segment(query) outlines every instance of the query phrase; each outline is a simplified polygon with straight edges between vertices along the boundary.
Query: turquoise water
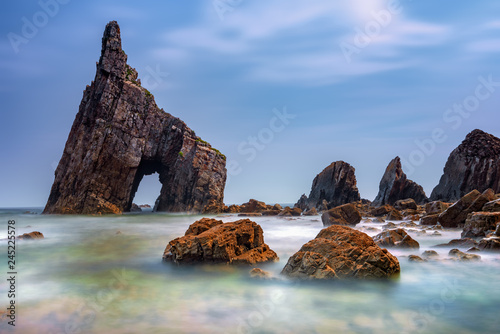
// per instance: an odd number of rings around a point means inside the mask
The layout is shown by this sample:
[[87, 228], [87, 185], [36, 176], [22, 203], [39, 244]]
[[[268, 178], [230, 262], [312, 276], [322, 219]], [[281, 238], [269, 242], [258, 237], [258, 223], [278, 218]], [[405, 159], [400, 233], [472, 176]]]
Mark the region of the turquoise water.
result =
[[[480, 263], [460, 263], [451, 261], [429, 262], [424, 264], [408, 262], [406, 255], [419, 254], [433, 245], [459, 237], [460, 231], [447, 231], [441, 236], [414, 236], [421, 244], [420, 251], [390, 251], [399, 258], [402, 271], [400, 278], [389, 282], [293, 282], [281, 277], [279, 273], [290, 256], [322, 229], [319, 216], [294, 218], [262, 217], [251, 218], [262, 226], [265, 240], [280, 258], [279, 262], [257, 266], [272, 273], [278, 279], [266, 281], [251, 279], [248, 273], [251, 267], [209, 266], [183, 267], [162, 263], [161, 258], [168, 241], [183, 234], [189, 225], [201, 217], [153, 213], [132, 214], [104, 217], [82, 216], [54, 216], [22, 214], [26, 209], [0, 211], [0, 239], [7, 236], [7, 220], [15, 219], [17, 234], [40, 230], [45, 236], [45, 240], [17, 242], [17, 315], [15, 332], [5, 318], [0, 322], [0, 332], [37, 333], [499, 333], [500, 289], [496, 281], [500, 275], [500, 255], [484, 255]], [[1, 276], [7, 277], [7, 241], [2, 241]], [[2, 279], [0, 285], [1, 306], [4, 311], [8, 304], [6, 279]], [[237, 216], [225, 215], [223, 221], [237, 221]], [[450, 249], [437, 249], [444, 258]], [[370, 225], [379, 228], [381, 224], [361, 224], [359, 228]]]

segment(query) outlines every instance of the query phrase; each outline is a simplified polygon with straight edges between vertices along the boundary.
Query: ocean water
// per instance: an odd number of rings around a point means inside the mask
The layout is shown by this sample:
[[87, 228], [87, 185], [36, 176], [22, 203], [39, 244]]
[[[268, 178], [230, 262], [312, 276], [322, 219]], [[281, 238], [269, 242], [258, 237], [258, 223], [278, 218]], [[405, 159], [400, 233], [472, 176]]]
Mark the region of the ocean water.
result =
[[[161, 258], [167, 243], [173, 238], [183, 235], [188, 226], [202, 216], [146, 213], [102, 217], [23, 214], [27, 210], [41, 212], [35, 209], [1, 209], [0, 239], [7, 237], [7, 220], [15, 219], [17, 235], [27, 232], [40, 231], [45, 235], [45, 240], [17, 242], [16, 328], [9, 326], [5, 317], [0, 322], [0, 332], [37, 333], [499, 333], [500, 288], [497, 281], [500, 276], [500, 254], [481, 254], [482, 262], [464, 263], [446, 260], [414, 264], [406, 259], [409, 254], [420, 254], [434, 245], [459, 237], [461, 231], [444, 231], [441, 236], [412, 236], [422, 244], [419, 251], [390, 251], [400, 260], [401, 274], [398, 279], [382, 282], [292, 282], [279, 274], [289, 257], [323, 228], [320, 217], [279, 218], [275, 217], [251, 217], [263, 227], [265, 241], [281, 257], [279, 262], [256, 266], [274, 274], [275, 280], [257, 280], [249, 277], [250, 267], [236, 267], [221, 265], [207, 265], [183, 267], [162, 263]], [[8, 284], [5, 278], [0, 281], [0, 296], [2, 311], [8, 306]], [[2, 278], [7, 276], [7, 243], [3, 239], [0, 266]], [[228, 222], [241, 219], [233, 215], [224, 215], [221, 219]], [[359, 224], [360, 229], [370, 226], [381, 229], [381, 223]], [[448, 249], [437, 249], [443, 259], [447, 257]]]

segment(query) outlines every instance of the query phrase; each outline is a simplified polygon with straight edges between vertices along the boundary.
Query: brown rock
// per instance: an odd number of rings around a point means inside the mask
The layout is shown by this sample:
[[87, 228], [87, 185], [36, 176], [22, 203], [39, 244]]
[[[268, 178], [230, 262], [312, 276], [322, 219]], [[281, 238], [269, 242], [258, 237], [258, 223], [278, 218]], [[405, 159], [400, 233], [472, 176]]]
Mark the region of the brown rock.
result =
[[453, 204], [451, 203], [447, 203], [440, 201], [432, 201], [434, 202], [430, 202], [425, 205], [425, 211], [427, 215], [430, 215], [439, 214], [443, 212], [447, 209]]
[[469, 238], [466, 238], [462, 239], [454, 239], [449, 242], [446, 244], [440, 244], [433, 247], [449, 247], [464, 248], [468, 248], [473, 247], [478, 245], [478, 243], [474, 240]]
[[238, 216], [241, 217], [258, 217], [262, 216], [262, 213], [258, 212], [250, 212], [246, 213], [239, 213]]
[[470, 254], [464, 253], [461, 251], [457, 249], [454, 249], [450, 250], [448, 255], [460, 261], [479, 261], [481, 260], [481, 256], [473, 254]]
[[438, 223], [439, 214], [432, 214], [434, 215], [430, 215], [422, 217], [420, 221], [420, 225], [429, 226], [433, 225], [437, 225]]
[[268, 210], [268, 209], [265, 203], [254, 199], [250, 199], [249, 202], [245, 203], [240, 206], [240, 212], [243, 213], [249, 213], [262, 212]]
[[413, 262], [421, 263], [422, 262], [426, 262], [426, 260], [425, 260], [420, 257], [416, 255], [409, 255], [408, 257], [408, 261]]
[[159, 108], [150, 92], [140, 86], [136, 71], [126, 64], [127, 56], [121, 46], [120, 28], [114, 20], [106, 26], [102, 42], [102, 49], [94, 81], [86, 89], [60, 161], [55, 173], [55, 179], [45, 208], [44, 213], [100, 214], [119, 213], [130, 210], [134, 196], [143, 177], [158, 172], [162, 188], [155, 206], [155, 211], [190, 212], [220, 212], [224, 209], [223, 198], [226, 177], [225, 156], [202, 140], [183, 122]]
[[277, 215], [280, 216], [300, 216], [302, 212], [299, 208], [293, 207], [295, 208], [286, 207]]
[[254, 269], [250, 270], [250, 276], [253, 278], [265, 279], [269, 279], [273, 277], [272, 276], [270, 273], [259, 268], [252, 268]]
[[394, 207], [398, 210], [409, 210], [409, 209], [413, 210], [417, 210], [417, 205], [414, 199], [410, 198], [406, 199], [397, 200], [394, 204]]
[[475, 189], [481, 192], [491, 187], [496, 193], [500, 192], [500, 139], [492, 135], [476, 129], [467, 135], [465, 139], [450, 155], [444, 169], [444, 173], [441, 178], [439, 183], [432, 192], [431, 199], [433, 200], [456, 201], [465, 195]]
[[233, 204], [226, 208], [228, 209], [224, 210], [228, 213], [239, 213], [241, 211], [241, 207], [239, 205], [235, 205]]
[[314, 207], [310, 209], [303, 213], [304, 216], [314, 216], [319, 214], [316, 209], [316, 207], [315, 209]]
[[40, 232], [36, 231], [32, 231], [34, 232], [26, 233], [24, 234], [16, 237], [17, 240], [29, 240], [44, 239], [44, 235]]
[[452, 228], [460, 226], [464, 224], [467, 217], [469, 213], [480, 211], [485, 204], [490, 201], [493, 195], [491, 189], [487, 189], [482, 195], [478, 190], [474, 190], [467, 194], [463, 197], [461, 199], [439, 215], [439, 220], [440, 224], [444, 227]]
[[418, 204], [422, 204], [426, 202], [427, 198], [423, 189], [421, 186], [410, 180], [408, 180], [406, 175], [402, 169], [400, 158], [396, 156], [389, 164], [380, 182], [379, 188], [379, 192], [372, 204], [374, 206], [380, 206], [386, 204], [394, 205], [397, 200], [412, 198]]
[[403, 220], [403, 216], [402, 215], [398, 210], [394, 209], [395, 210], [391, 210], [386, 218], [386, 220], [393, 221], [398, 221]]
[[387, 204], [385, 205], [371, 209], [371, 214], [376, 217], [382, 216], [385, 215], [394, 210], [394, 208], [390, 205]]
[[412, 239], [410, 235], [408, 235], [404, 229], [398, 228], [399, 229], [388, 230], [378, 234], [373, 237], [374, 242], [381, 247], [405, 248], [412, 248], [419, 249], [419, 244], [416, 240]]
[[282, 210], [282, 206], [279, 204], [275, 204], [272, 208], [272, 210], [277, 210], [281, 211]]
[[500, 222], [500, 212], [477, 212], [469, 214], [469, 215], [465, 223], [464, 229], [460, 236], [463, 238], [472, 238], [485, 237], [488, 232], [495, 231], [497, 228], [497, 226]]
[[355, 205], [351, 204], [346, 204], [334, 208], [327, 211], [322, 214], [322, 221], [324, 226], [337, 225], [354, 226], [360, 222], [362, 217], [358, 210], [356, 209]]
[[198, 235], [210, 229], [215, 226], [222, 224], [224, 223], [220, 220], [213, 219], [209, 218], [203, 218], [199, 220], [190, 225], [185, 233], [185, 236], [190, 235]]
[[495, 199], [497, 200], [493, 200], [487, 203], [483, 206], [482, 211], [489, 212], [500, 212], [500, 199]]
[[499, 252], [500, 250], [500, 238], [498, 237], [495, 237], [491, 238], [486, 238], [480, 241], [478, 245], [476, 246], [481, 250], [486, 251], [490, 251]]
[[132, 205], [130, 209], [130, 212], [142, 212], [142, 211], [141, 207], [134, 203], [132, 203]]
[[[264, 243], [263, 232], [261, 227], [248, 219], [239, 220], [235, 222], [225, 223], [221, 224], [220, 222], [213, 219], [201, 220], [196, 222], [190, 226], [185, 236], [177, 238], [169, 242], [163, 254], [163, 260], [173, 262], [177, 264], [186, 264], [207, 262], [212, 263], [243, 264], [253, 264], [261, 262], [274, 261], [278, 259], [276, 253], [270, 249], [268, 245]], [[212, 227], [198, 234], [195, 234], [210, 226]]]
[[278, 214], [282, 211], [280, 210], [266, 210], [261, 213], [262, 216], [275, 216], [280, 215]]
[[384, 249], [376, 245], [368, 235], [345, 226], [338, 226], [334, 225], [324, 229], [318, 234], [316, 238], [303, 245], [301, 249], [291, 257], [282, 271], [283, 274], [293, 278], [308, 279], [368, 279], [387, 278], [399, 274], [400, 268], [397, 258]]
[[432, 250], [427, 250], [422, 253], [422, 257], [426, 259], [432, 259], [439, 258], [439, 254], [436, 251]]
[[[343, 161], [336, 161], [331, 164], [315, 177], [312, 184], [311, 191], [307, 200], [309, 205], [300, 208], [302, 209], [316, 207], [317, 209], [322, 211], [326, 210], [322, 202], [326, 200], [328, 209], [360, 200], [360, 196], [357, 186], [354, 167]], [[303, 195], [297, 204], [305, 201], [304, 196], [306, 195]]]

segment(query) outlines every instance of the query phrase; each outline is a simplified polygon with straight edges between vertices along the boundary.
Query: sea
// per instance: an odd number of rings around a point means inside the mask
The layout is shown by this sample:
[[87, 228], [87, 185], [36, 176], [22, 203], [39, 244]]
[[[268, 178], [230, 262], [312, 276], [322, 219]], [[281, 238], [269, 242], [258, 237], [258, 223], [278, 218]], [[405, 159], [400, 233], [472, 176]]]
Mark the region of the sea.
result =
[[[0, 237], [2, 244], [0, 255], [0, 333], [310, 333], [500, 333], [500, 254], [479, 253], [482, 258], [480, 262], [460, 262], [449, 260], [449, 248], [432, 248], [460, 236], [460, 230], [439, 231], [441, 235], [419, 235], [409, 232], [420, 244], [420, 250], [390, 250], [400, 261], [401, 273], [398, 278], [382, 281], [295, 281], [279, 275], [288, 260], [302, 245], [316, 236], [323, 227], [320, 216], [304, 217], [250, 217], [263, 228], [265, 241], [279, 256], [279, 262], [239, 267], [220, 265], [179, 266], [162, 262], [162, 255], [169, 241], [184, 234], [189, 225], [203, 217], [217, 217], [226, 222], [242, 219], [236, 215], [209, 216], [157, 213], [150, 211], [111, 216], [41, 215], [42, 208], [0, 209]], [[13, 271], [9, 266], [7, 240], [9, 220], [17, 235], [34, 231], [43, 232], [45, 239], [31, 241], [17, 240]], [[409, 254], [419, 255], [430, 248], [440, 253], [440, 260], [421, 263], [407, 261]], [[383, 224], [364, 221], [355, 227], [372, 236], [381, 231]], [[250, 277], [249, 272], [255, 266], [272, 274], [273, 278], [264, 280]], [[14, 297], [10, 298], [13, 285], [8, 280], [15, 275]], [[15, 306], [13, 327], [12, 322], [12, 299]]]

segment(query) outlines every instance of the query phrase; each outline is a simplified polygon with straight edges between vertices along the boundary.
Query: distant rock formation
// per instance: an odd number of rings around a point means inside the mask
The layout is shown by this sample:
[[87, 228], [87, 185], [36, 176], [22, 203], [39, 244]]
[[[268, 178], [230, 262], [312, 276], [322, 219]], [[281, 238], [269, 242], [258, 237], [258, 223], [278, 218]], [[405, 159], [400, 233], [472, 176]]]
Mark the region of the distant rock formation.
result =
[[372, 204], [375, 207], [387, 204], [394, 205], [396, 201], [404, 199], [413, 199], [418, 204], [423, 204], [428, 200], [422, 187], [413, 181], [409, 180], [402, 169], [400, 158], [396, 157], [388, 165], [379, 185], [379, 192]]
[[304, 205], [306, 199], [304, 194], [295, 205], [303, 210], [314, 207], [320, 210], [324, 210], [323, 200], [328, 203], [328, 208], [336, 207], [345, 204], [358, 201], [360, 200], [360, 195], [357, 186], [354, 167], [343, 161], [336, 161], [331, 164], [315, 177], [312, 184], [311, 191], [307, 199], [308, 205]]
[[468, 193], [475, 189], [482, 192], [490, 187], [496, 193], [500, 193], [500, 139], [492, 135], [477, 129], [467, 135], [465, 139], [456, 149], [452, 151], [448, 159], [444, 168], [444, 173], [441, 178], [439, 184], [435, 187], [430, 196], [431, 200], [456, 201]]
[[102, 50], [94, 81], [86, 88], [61, 159], [55, 173], [55, 180], [44, 213], [68, 213], [81, 214], [120, 213], [131, 209], [133, 198], [144, 175], [158, 173], [162, 188], [155, 206], [156, 211], [189, 212], [220, 212], [224, 209], [223, 196], [226, 178], [225, 156], [201, 139], [182, 121], [158, 108], [151, 93], [141, 86], [136, 70], [127, 65], [127, 56], [121, 46], [120, 27], [113, 20], [106, 27], [102, 41]]

